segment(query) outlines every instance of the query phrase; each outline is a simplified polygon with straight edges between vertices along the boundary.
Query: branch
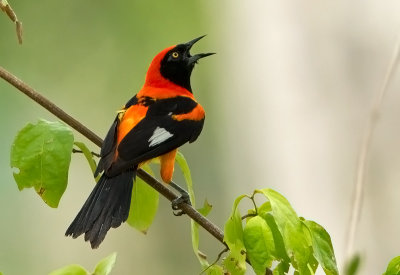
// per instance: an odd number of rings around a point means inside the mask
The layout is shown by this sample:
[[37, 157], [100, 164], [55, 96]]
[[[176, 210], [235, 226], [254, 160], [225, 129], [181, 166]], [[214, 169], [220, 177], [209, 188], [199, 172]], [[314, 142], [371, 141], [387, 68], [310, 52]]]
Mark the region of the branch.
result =
[[382, 85], [376, 94], [366, 125], [364, 132], [363, 140], [361, 144], [358, 159], [356, 177], [354, 185], [354, 193], [352, 203], [351, 213], [349, 225], [348, 227], [346, 247], [346, 255], [349, 259], [352, 256], [357, 227], [360, 217], [362, 205], [363, 191], [365, 184], [366, 169], [367, 161], [371, 145], [372, 137], [380, 115], [382, 103], [390, 82], [396, 69], [400, 59], [400, 37], [397, 42], [385, 76]]
[[[102, 146], [103, 140], [93, 132], [77, 120], [72, 117], [46, 98], [12, 74], [10, 73], [0, 66], [0, 77], [9, 83], [39, 104], [50, 112], [73, 128], [94, 143], [100, 147]], [[226, 246], [223, 240], [224, 235], [221, 229], [220, 229], [191, 206], [191, 205], [184, 203], [178, 205], [180, 209], [207, 231], [219, 241]], [[163, 184], [143, 170], [139, 169], [136, 174], [153, 188], [156, 190], [170, 201], [174, 200], [179, 197]]]

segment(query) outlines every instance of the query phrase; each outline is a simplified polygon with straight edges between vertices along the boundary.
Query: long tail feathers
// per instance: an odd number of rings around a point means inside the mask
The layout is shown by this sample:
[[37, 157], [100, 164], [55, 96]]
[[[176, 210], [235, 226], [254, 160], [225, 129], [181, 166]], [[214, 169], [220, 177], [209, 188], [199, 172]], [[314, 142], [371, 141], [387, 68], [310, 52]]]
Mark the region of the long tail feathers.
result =
[[134, 177], [136, 176], [136, 169], [130, 169], [114, 177], [110, 178], [103, 174], [93, 190], [76, 217], [67, 230], [65, 235], [76, 238], [85, 232], [85, 241], [90, 241], [92, 248], [97, 248], [104, 239], [108, 231], [111, 227], [115, 228], [119, 226], [128, 219]]

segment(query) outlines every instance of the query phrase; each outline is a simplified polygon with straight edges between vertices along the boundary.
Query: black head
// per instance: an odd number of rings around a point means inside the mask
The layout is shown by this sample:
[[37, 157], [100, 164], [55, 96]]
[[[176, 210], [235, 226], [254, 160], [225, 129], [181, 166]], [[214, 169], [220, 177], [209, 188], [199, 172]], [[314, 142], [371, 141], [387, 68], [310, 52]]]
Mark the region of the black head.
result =
[[161, 62], [160, 72], [163, 77], [178, 85], [183, 87], [191, 92], [190, 77], [193, 69], [198, 60], [204, 57], [214, 54], [215, 53], [209, 53], [197, 54], [193, 56], [190, 54], [190, 50], [193, 45], [204, 36], [201, 36], [186, 43], [177, 45], [169, 51], [165, 55]]

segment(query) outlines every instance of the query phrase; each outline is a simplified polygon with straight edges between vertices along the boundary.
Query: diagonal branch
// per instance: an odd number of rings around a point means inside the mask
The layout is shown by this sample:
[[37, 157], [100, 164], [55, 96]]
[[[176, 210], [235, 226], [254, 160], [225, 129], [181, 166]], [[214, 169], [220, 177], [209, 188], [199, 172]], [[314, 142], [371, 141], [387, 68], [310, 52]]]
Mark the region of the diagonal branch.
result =
[[[39, 104], [87, 138], [95, 144], [101, 147], [103, 140], [93, 132], [77, 120], [72, 117], [46, 98], [12, 74], [10, 73], [0, 66], [0, 78], [2, 78], [9, 83]], [[223, 242], [224, 235], [221, 229], [220, 229], [191, 206], [191, 205], [184, 203], [178, 205], [180, 209], [206, 230], [220, 242], [225, 245], [224, 240]], [[153, 188], [169, 200], [171, 201], [177, 198], [178, 196], [163, 184], [143, 170], [141, 169], [137, 171], [137, 175]]]

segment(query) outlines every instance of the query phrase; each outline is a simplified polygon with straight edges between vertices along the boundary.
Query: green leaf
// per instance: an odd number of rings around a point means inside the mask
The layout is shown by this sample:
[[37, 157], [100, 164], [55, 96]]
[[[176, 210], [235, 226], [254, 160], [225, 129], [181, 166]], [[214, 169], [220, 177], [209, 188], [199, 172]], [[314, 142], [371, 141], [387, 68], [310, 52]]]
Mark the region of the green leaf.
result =
[[[91, 169], [93, 175], [95, 173], [97, 166], [97, 165], [90, 150], [88, 148], [83, 142], [74, 142], [74, 146], [75, 145], [81, 150], [87, 161]], [[99, 174], [96, 179], [96, 183], [99, 180], [100, 176]]]
[[210, 275], [221, 275], [225, 274], [223, 272], [223, 268], [221, 266], [217, 265], [213, 265], [211, 266], [207, 269], [207, 273], [205, 274]]
[[14, 172], [14, 177], [20, 190], [33, 187], [35, 190], [48, 205], [52, 207], [57, 207], [67, 185], [68, 175], [74, 137], [70, 128], [60, 122], [51, 122], [44, 120], [39, 120], [37, 124], [30, 123], [21, 130], [17, 135], [11, 149], [11, 167], [17, 167], [20, 172]]
[[307, 227], [310, 231], [312, 242], [314, 255], [325, 272], [326, 275], [337, 275], [339, 274], [332, 244], [331, 239], [327, 231], [323, 227], [316, 223], [312, 221], [306, 220], [304, 222]]
[[286, 251], [290, 258], [293, 266], [300, 274], [311, 274], [308, 265], [313, 256], [312, 255], [312, 245], [310, 237], [306, 235], [303, 229], [304, 226], [288, 201], [279, 193], [271, 189], [264, 189], [262, 190], [256, 190], [257, 193], [261, 193], [265, 195], [271, 203], [272, 213], [278, 228], [282, 235], [286, 250]]
[[274, 254], [275, 258], [280, 261], [287, 264], [283, 264], [281, 265], [288, 268], [290, 263], [290, 258], [288, 257], [282, 235], [279, 230], [276, 223], [274, 218], [271, 213], [266, 213], [262, 216], [267, 223], [273, 235], [275, 249]]
[[[96, 265], [95, 270], [91, 275], [109, 275], [116, 262], [116, 254], [115, 252], [103, 259]], [[89, 275], [89, 272], [85, 270], [82, 266], [76, 264], [72, 264], [61, 268], [51, 272], [49, 275]]]
[[309, 260], [308, 266], [310, 273], [311, 274], [315, 274], [315, 273], [317, 269], [319, 264], [316, 258], [312, 255]]
[[393, 258], [388, 265], [386, 272], [382, 275], [400, 275], [400, 256], [396, 256], [398, 257]]
[[272, 211], [271, 203], [268, 201], [264, 203], [258, 208], [258, 215], [263, 216], [263, 215]]
[[176, 155], [175, 161], [177, 162], [183, 174], [186, 184], [191, 202], [192, 206], [195, 207], [195, 197], [194, 193], [192, 180], [190, 170], [186, 160], [182, 153], [178, 151]]
[[243, 234], [243, 230], [241, 217], [238, 205], [240, 202], [247, 195], [240, 195], [235, 201], [233, 206], [232, 213], [228, 220], [225, 224], [224, 231], [224, 241], [228, 246], [230, 250], [229, 254], [224, 261], [224, 265], [227, 270], [233, 274], [244, 274], [246, 270], [245, 259], [246, 261], [246, 250], [244, 245]]
[[272, 232], [264, 219], [259, 216], [257, 216], [250, 219], [247, 223], [244, 229], [244, 242], [246, 249], [248, 257], [254, 270], [256, 274], [260, 274], [264, 275], [267, 268], [271, 267], [272, 261], [276, 258], [274, 257], [275, 251], [275, 246]]
[[224, 241], [228, 246], [229, 248], [237, 243], [244, 247], [243, 244], [243, 233], [242, 222], [239, 210], [237, 209], [239, 202], [247, 195], [240, 195], [235, 201], [233, 206], [232, 213], [228, 220], [225, 224], [224, 231]]
[[252, 218], [256, 216], [257, 216], [257, 214], [255, 210], [256, 209], [248, 209], [247, 214], [246, 220], [245, 218], [246, 223]]
[[245, 274], [246, 270], [246, 253], [243, 246], [242, 250], [239, 245], [235, 245], [232, 247], [230, 247], [230, 251], [228, 255], [225, 259], [223, 263], [226, 270], [230, 272], [231, 275], [241, 275]]
[[257, 211], [253, 208], [254, 209], [249, 209], [247, 213], [248, 217], [246, 217], [246, 223], [253, 217], [258, 215], [259, 216], [263, 216], [268, 213], [272, 211], [270, 202], [268, 201], [264, 203], [259, 207], [258, 206]]
[[[191, 226], [192, 244], [193, 250], [199, 261], [202, 266], [203, 270], [209, 266], [208, 260], [207, 262], [206, 257], [202, 252], [199, 251], [199, 225], [192, 220]], [[203, 216], [207, 216], [211, 210], [213, 206], [209, 204], [207, 200], [205, 200], [204, 203], [203, 207], [199, 209], [197, 209]]]
[[282, 262], [278, 264], [273, 271], [273, 275], [283, 275], [287, 274], [288, 270], [289, 270], [290, 264], [289, 264], [286, 262]]
[[94, 272], [93, 275], [109, 275], [114, 266], [115, 265], [117, 253], [115, 252], [103, 259], [97, 264]]
[[345, 270], [344, 274], [347, 275], [354, 275], [358, 274], [359, 268], [360, 268], [361, 258], [359, 254], [355, 254], [346, 264], [345, 266]]
[[196, 210], [204, 216], [206, 216], [211, 212], [212, 208], [212, 205], [208, 203], [207, 199], [206, 199], [203, 204], [203, 207], [201, 208], [199, 208]]
[[[195, 201], [195, 197], [194, 193], [193, 184], [190, 171], [188, 164], [183, 154], [178, 151], [175, 159], [183, 174], [189, 195], [191, 203], [194, 208], [196, 204]], [[199, 251], [199, 225], [192, 220], [191, 221], [191, 228], [192, 246], [193, 250], [201, 265], [204, 270], [209, 266], [208, 260], [207, 262], [206, 257], [203, 253]], [[204, 203], [203, 208], [197, 210], [203, 215], [206, 216], [211, 211], [212, 207], [206, 200]]]
[[[133, 227], [145, 234], [147, 233], [148, 229], [152, 223], [154, 219], [158, 209], [159, 197], [159, 193], [138, 177], [136, 177], [136, 181], [134, 183], [132, 192], [132, 196], [129, 215], [127, 221], [128, 224]], [[151, 169], [148, 165], [145, 165], [141, 168], [153, 176], [155, 176]]]
[[81, 266], [76, 264], [72, 264], [61, 268], [51, 272], [49, 275], [88, 275], [89, 273]]

